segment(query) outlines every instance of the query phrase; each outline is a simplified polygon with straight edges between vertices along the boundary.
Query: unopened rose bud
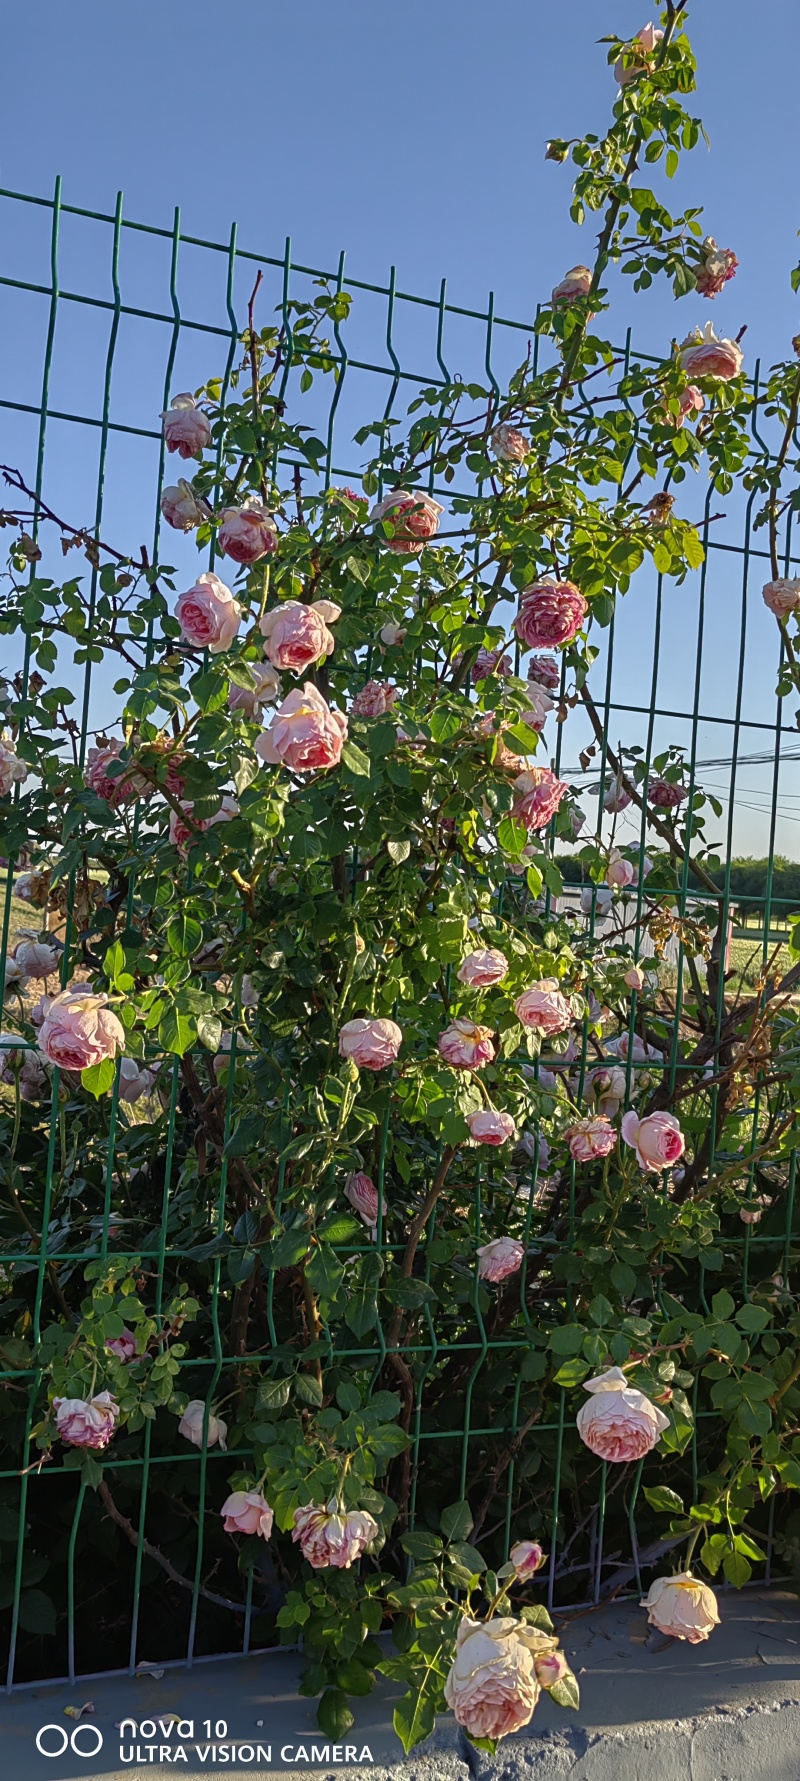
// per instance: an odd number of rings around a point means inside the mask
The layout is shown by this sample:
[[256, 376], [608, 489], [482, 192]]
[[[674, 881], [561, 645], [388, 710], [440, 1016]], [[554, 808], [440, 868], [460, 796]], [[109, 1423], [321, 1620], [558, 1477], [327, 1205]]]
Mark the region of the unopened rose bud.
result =
[[561, 163], [568, 159], [569, 149], [569, 144], [562, 140], [557, 139], [547, 142], [545, 152], [545, 160]]
[[42, 555], [41, 550], [30, 535], [25, 532], [21, 533], [17, 542], [18, 549], [28, 562], [32, 563], [40, 560]]

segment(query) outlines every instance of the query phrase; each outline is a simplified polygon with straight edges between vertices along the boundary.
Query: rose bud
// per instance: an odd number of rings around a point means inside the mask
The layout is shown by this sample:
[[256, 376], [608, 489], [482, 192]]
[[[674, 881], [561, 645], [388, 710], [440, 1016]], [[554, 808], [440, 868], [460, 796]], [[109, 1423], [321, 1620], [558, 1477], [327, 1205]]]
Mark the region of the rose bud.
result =
[[588, 603], [575, 584], [549, 576], [544, 576], [520, 591], [518, 610], [514, 623], [514, 627], [521, 641], [528, 647], [536, 650], [560, 647], [572, 641], [582, 628], [588, 612]]
[[635, 869], [632, 863], [614, 851], [610, 858], [606, 873], [606, 882], [613, 889], [621, 889], [629, 887], [632, 883], [635, 876]]
[[571, 1023], [572, 1013], [568, 1002], [561, 992], [555, 979], [542, 980], [523, 991], [515, 1003], [515, 1011], [520, 1022], [529, 1029], [547, 1035], [553, 1035], [566, 1030]]
[[211, 518], [211, 510], [206, 501], [196, 494], [192, 486], [187, 480], [180, 478], [177, 484], [165, 487], [161, 497], [161, 513], [169, 525], [176, 529], [187, 532], [195, 528]]
[[599, 1457], [612, 1463], [622, 1463], [639, 1460], [657, 1444], [661, 1433], [669, 1426], [668, 1419], [641, 1391], [629, 1385], [625, 1375], [619, 1367], [615, 1366], [595, 1378], [585, 1382], [584, 1389], [591, 1394], [589, 1401], [584, 1403], [577, 1416], [577, 1430], [584, 1443]]
[[278, 542], [278, 535], [273, 519], [262, 503], [256, 497], [248, 497], [240, 509], [228, 508], [223, 510], [217, 536], [220, 550], [238, 564], [248, 565], [260, 560], [275, 550]]
[[161, 414], [164, 439], [169, 453], [176, 452], [184, 460], [200, 456], [211, 440], [211, 428], [207, 415], [198, 408], [193, 397], [186, 392], [173, 398], [170, 408]]
[[[203, 1400], [191, 1400], [187, 1405], [178, 1424], [178, 1432], [196, 1446], [202, 1449], [203, 1443], [203, 1429], [206, 1407]], [[209, 1448], [218, 1444], [222, 1451], [226, 1451], [227, 1424], [209, 1411], [207, 1429], [207, 1444]]]
[[624, 778], [621, 774], [612, 778], [605, 792], [603, 802], [605, 811], [613, 813], [618, 813], [625, 809], [632, 801], [630, 792], [625, 783]]
[[[358, 1171], [350, 1175], [344, 1188], [345, 1196], [368, 1228], [374, 1230], [378, 1225], [379, 1208], [378, 1191], [370, 1176], [364, 1172]], [[386, 1217], [387, 1207], [384, 1200], [381, 1207], [382, 1215]]]
[[473, 1142], [497, 1147], [517, 1137], [516, 1129], [513, 1119], [506, 1113], [487, 1108], [465, 1114], [466, 1122]]
[[535, 1656], [534, 1663], [536, 1677], [541, 1687], [547, 1690], [551, 1689], [567, 1675], [570, 1674], [569, 1664], [563, 1652], [558, 1650]]
[[644, 74], [652, 72], [654, 65], [653, 53], [657, 45], [663, 38], [663, 31], [648, 22], [626, 47], [626, 54], [618, 59], [614, 65], [614, 75], [618, 84], [623, 87]]
[[[395, 489], [375, 505], [369, 515], [368, 523], [380, 526], [379, 539], [392, 553], [407, 555], [419, 555], [427, 541], [437, 532], [443, 507], [421, 490]], [[388, 536], [383, 531], [384, 521], [392, 527]]]
[[383, 626], [380, 632], [380, 641], [387, 647], [400, 647], [404, 641], [407, 634], [407, 628], [391, 621]]
[[487, 1280], [491, 1283], [497, 1283], [517, 1272], [521, 1266], [525, 1253], [525, 1246], [520, 1242], [509, 1237], [499, 1237], [477, 1248], [479, 1278]]
[[309, 1504], [294, 1511], [292, 1541], [299, 1544], [302, 1554], [313, 1568], [317, 1570], [327, 1568], [348, 1569], [379, 1534], [378, 1524], [368, 1512], [360, 1510], [345, 1512], [334, 1503], [327, 1506]]
[[402, 1029], [392, 1020], [387, 1018], [361, 1017], [346, 1022], [338, 1032], [338, 1049], [340, 1057], [352, 1060], [358, 1067], [376, 1071], [386, 1068], [396, 1060], [402, 1043]]
[[213, 655], [226, 651], [230, 648], [238, 633], [241, 617], [241, 608], [228, 587], [212, 572], [203, 572], [192, 587], [180, 595], [176, 603], [175, 615], [181, 627], [185, 641], [195, 648], [208, 650]]
[[541, 1546], [536, 1541], [521, 1541], [512, 1546], [509, 1556], [510, 1561], [514, 1566], [519, 1580], [526, 1580], [533, 1576], [545, 1561], [545, 1554]]
[[474, 686], [491, 675], [495, 674], [506, 678], [511, 672], [511, 665], [508, 656], [504, 654], [501, 649], [488, 650], [482, 647], [478, 651], [470, 672], [472, 682]]
[[698, 327], [692, 330], [680, 347], [680, 361], [687, 375], [727, 381], [741, 374], [743, 363], [743, 354], [737, 342], [729, 339], [720, 339], [715, 335], [712, 322], [707, 322], [703, 331]]
[[674, 1115], [663, 1111], [658, 1111], [641, 1118], [631, 1109], [622, 1117], [621, 1130], [623, 1141], [635, 1150], [640, 1166], [647, 1172], [658, 1173], [678, 1162], [685, 1150], [685, 1140], [678, 1121]]
[[720, 1623], [716, 1598], [712, 1589], [687, 1571], [673, 1576], [657, 1578], [640, 1605], [648, 1609], [648, 1623], [666, 1635], [696, 1644], [707, 1640], [714, 1627]]
[[45, 979], [57, 970], [60, 961], [61, 953], [57, 948], [44, 942], [30, 940], [19, 943], [15, 948], [14, 957], [25, 977], [35, 979]]
[[640, 993], [644, 990], [647, 980], [645, 972], [641, 967], [634, 965], [625, 974], [623, 980], [627, 987], [636, 992]]

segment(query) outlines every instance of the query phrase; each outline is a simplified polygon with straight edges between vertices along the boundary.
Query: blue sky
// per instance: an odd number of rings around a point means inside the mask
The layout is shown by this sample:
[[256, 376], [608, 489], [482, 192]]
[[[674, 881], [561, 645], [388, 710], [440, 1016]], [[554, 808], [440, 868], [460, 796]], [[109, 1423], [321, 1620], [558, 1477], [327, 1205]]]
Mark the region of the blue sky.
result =
[[[555, 9], [539, 0], [406, 0], [401, 8], [360, 0], [307, 0], [303, 8], [251, 0], [138, 0], [134, 8], [96, 0], [38, 0], [33, 41], [31, 8], [10, 0], [2, 25], [7, 79], [0, 130], [3, 187], [48, 196], [60, 171], [67, 202], [110, 212], [121, 187], [127, 217], [168, 227], [179, 201], [186, 232], [225, 241], [235, 216], [241, 245], [277, 255], [291, 233], [296, 259], [331, 266], [346, 246], [350, 273], [382, 283], [394, 261], [402, 288], [435, 296], [446, 273], [450, 300], [482, 308], [492, 286], [500, 313], [525, 319], [568, 265], [592, 255], [592, 231], [575, 229], [568, 219], [569, 168], [544, 163], [545, 140], [604, 128], [615, 87], [597, 38], [612, 30], [631, 35], [650, 15], [634, 0], [573, 0]], [[791, 169], [796, 163], [796, 71], [800, 61], [800, 11], [788, 0], [772, 0], [761, 15], [740, 0], [697, 0], [689, 23], [700, 66], [697, 106], [711, 137], [711, 151], [697, 150], [670, 187], [675, 207], [704, 202], [708, 229], [740, 255], [740, 273], [713, 306], [657, 289], [639, 303], [636, 336], [655, 351], [710, 313], [720, 331], [735, 334], [745, 322], [747, 363], [782, 354], [800, 319], [787, 274], [800, 253]], [[107, 318], [76, 310], [60, 319], [54, 380], [55, 404], [96, 413], [104, 363]], [[0, 393], [30, 401], [40, 375], [44, 304], [5, 290], [0, 303]], [[735, 677], [739, 592], [719, 570], [710, 580], [712, 638], [703, 708], [725, 714]], [[121, 339], [114, 409], [138, 425], [153, 415], [163, 353], [144, 328]], [[46, 279], [46, 214], [0, 204], [0, 250], [6, 275]], [[76, 223], [64, 233], [64, 279], [72, 288], [108, 291], [108, 231]], [[690, 595], [682, 592], [667, 614], [660, 701], [673, 710], [685, 706]], [[763, 621], [756, 575], [745, 715], [771, 720], [774, 634]], [[109, 468], [109, 517], [118, 528], [147, 507], [145, 462], [123, 440]], [[94, 438], [84, 466], [74, 440], [52, 430], [49, 486], [74, 512], [95, 482]], [[164, 308], [165, 263], [141, 236], [127, 237], [122, 254], [127, 299]], [[761, 850], [765, 839], [764, 773], [754, 767], [741, 772], [736, 844]], [[222, 283], [188, 255], [183, 275], [188, 306], [222, 321]], [[650, 645], [651, 599], [646, 589], [620, 659], [632, 674]], [[800, 787], [786, 775], [779, 845], [800, 854]], [[32, 423], [6, 412], [4, 458], [31, 464]], [[219, 365], [199, 336], [183, 360], [184, 388]], [[631, 320], [628, 280], [613, 280], [615, 335]], [[701, 759], [730, 752], [721, 730], [710, 724], [700, 743]], [[456, 332], [450, 338], [454, 365], [466, 371], [476, 347]], [[364, 302], [361, 327], [377, 343], [384, 323]], [[683, 511], [697, 518], [703, 490], [691, 490]], [[755, 730], [742, 743], [748, 753], [768, 744]], [[411, 330], [402, 356], [424, 348]], [[762, 813], [748, 809], [748, 787]]]

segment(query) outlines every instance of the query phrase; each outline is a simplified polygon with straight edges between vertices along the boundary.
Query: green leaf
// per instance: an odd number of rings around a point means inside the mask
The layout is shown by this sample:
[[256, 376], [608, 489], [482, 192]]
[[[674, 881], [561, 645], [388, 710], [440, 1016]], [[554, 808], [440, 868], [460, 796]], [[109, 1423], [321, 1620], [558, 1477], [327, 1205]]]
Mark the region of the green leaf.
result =
[[400, 1701], [393, 1711], [393, 1726], [406, 1754], [414, 1747], [430, 1735], [434, 1728], [436, 1715], [434, 1702], [426, 1695], [412, 1688]]
[[553, 1632], [553, 1623], [544, 1604], [524, 1605], [521, 1610], [521, 1616], [528, 1624], [532, 1625], [549, 1634]]
[[195, 1018], [181, 1012], [173, 1005], [167, 1009], [158, 1026], [158, 1039], [165, 1051], [182, 1056], [194, 1042], [197, 1036], [197, 1024]]
[[622, 1298], [627, 1299], [632, 1295], [636, 1284], [636, 1275], [634, 1269], [624, 1262], [618, 1261], [612, 1265], [609, 1277], [612, 1284]]
[[93, 1097], [98, 1099], [110, 1090], [115, 1079], [116, 1067], [114, 1059], [108, 1058], [96, 1064], [88, 1066], [81, 1071], [81, 1081], [83, 1086]]
[[260, 1411], [281, 1409], [288, 1403], [292, 1380], [288, 1377], [265, 1380], [258, 1387], [256, 1395], [256, 1409]]
[[348, 1296], [344, 1319], [356, 1337], [363, 1337], [373, 1328], [378, 1319], [377, 1286], [382, 1269], [380, 1257], [374, 1253], [365, 1256], [361, 1259], [355, 1283]]
[[752, 1567], [748, 1561], [741, 1553], [734, 1550], [728, 1550], [723, 1559], [723, 1572], [728, 1582], [738, 1589], [743, 1587], [749, 1580], [752, 1574]]
[[342, 1411], [348, 1414], [360, 1410], [361, 1406], [361, 1395], [357, 1387], [352, 1381], [344, 1380], [336, 1388], [336, 1401]]
[[568, 1671], [549, 1691], [551, 1698], [560, 1706], [565, 1708], [578, 1709], [580, 1705], [580, 1693], [577, 1680], [572, 1672]]
[[332, 1298], [338, 1290], [343, 1279], [344, 1269], [333, 1251], [327, 1246], [316, 1245], [312, 1250], [305, 1267], [306, 1279], [315, 1292], [327, 1298]]
[[324, 1733], [338, 1744], [354, 1722], [354, 1717], [349, 1707], [346, 1695], [341, 1688], [331, 1687], [326, 1689], [320, 1700], [317, 1710], [317, 1722]]
[[344, 743], [342, 754], [342, 760], [349, 770], [357, 776], [369, 778], [371, 770], [370, 757], [359, 748], [351, 739]]
[[210, 1014], [199, 1014], [196, 1018], [197, 1036], [199, 1040], [210, 1052], [215, 1053], [219, 1050], [222, 1033], [222, 1023], [220, 1017]]
[[202, 924], [193, 917], [182, 913], [169, 923], [166, 932], [166, 941], [170, 951], [181, 957], [191, 957], [198, 949], [202, 940]]
[[49, 1596], [36, 1587], [22, 1591], [20, 1598], [19, 1621], [24, 1630], [38, 1636], [53, 1636], [57, 1629], [55, 1605]]
[[409, 857], [411, 850], [411, 842], [407, 840], [391, 840], [387, 842], [387, 851], [391, 859], [397, 864], [404, 862]]
[[473, 1526], [473, 1518], [469, 1505], [466, 1501], [460, 1501], [444, 1509], [441, 1514], [440, 1523], [442, 1533], [447, 1540], [463, 1541], [467, 1540]]
[[685, 1512], [682, 1500], [674, 1491], [667, 1487], [659, 1486], [649, 1488], [645, 1487], [644, 1494], [647, 1501], [652, 1508], [658, 1512], [673, 1514], [681, 1514]]
[[316, 1408], [321, 1407], [323, 1400], [323, 1389], [321, 1383], [314, 1374], [306, 1373], [297, 1373], [294, 1377], [294, 1394], [301, 1402]]
[[728, 1322], [735, 1310], [735, 1301], [725, 1289], [715, 1293], [712, 1299], [712, 1310], [714, 1317], [723, 1322]]
[[449, 1557], [461, 1565], [472, 1575], [482, 1575], [487, 1568], [486, 1562], [478, 1550], [465, 1541], [459, 1540], [452, 1540], [448, 1549]]
[[764, 1307], [747, 1303], [742, 1306], [735, 1316], [735, 1321], [738, 1326], [749, 1333], [757, 1333], [764, 1329], [771, 1320], [770, 1312]]
[[548, 1343], [549, 1348], [556, 1354], [573, 1355], [580, 1353], [586, 1331], [578, 1325], [566, 1325], [555, 1329], [551, 1333]]

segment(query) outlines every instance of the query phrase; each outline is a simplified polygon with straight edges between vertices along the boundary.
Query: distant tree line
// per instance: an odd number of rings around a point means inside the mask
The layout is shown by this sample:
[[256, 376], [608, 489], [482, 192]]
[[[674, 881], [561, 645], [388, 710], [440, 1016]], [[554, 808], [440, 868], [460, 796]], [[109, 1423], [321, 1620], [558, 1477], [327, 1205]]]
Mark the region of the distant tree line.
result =
[[[757, 916], [763, 919], [765, 909], [770, 863], [768, 858], [734, 857], [730, 870], [730, 888], [732, 901], [739, 904], [742, 918]], [[777, 854], [773, 859], [770, 892], [771, 918], [782, 920], [790, 913], [800, 912], [800, 863]], [[577, 855], [560, 854], [556, 859], [564, 884], [578, 884], [589, 881], [587, 870]], [[725, 883], [725, 867], [721, 866], [709, 872], [722, 891]]]

